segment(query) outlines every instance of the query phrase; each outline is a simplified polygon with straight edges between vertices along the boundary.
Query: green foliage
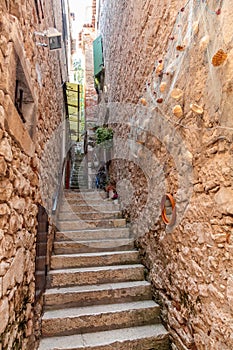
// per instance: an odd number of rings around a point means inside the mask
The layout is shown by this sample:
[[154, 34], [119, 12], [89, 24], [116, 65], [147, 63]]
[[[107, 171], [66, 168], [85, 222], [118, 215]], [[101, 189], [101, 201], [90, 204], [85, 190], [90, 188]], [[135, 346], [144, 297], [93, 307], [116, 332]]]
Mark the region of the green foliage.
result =
[[104, 145], [109, 141], [113, 139], [113, 130], [111, 128], [103, 127], [98, 127], [96, 131], [96, 140], [97, 144], [104, 144]]

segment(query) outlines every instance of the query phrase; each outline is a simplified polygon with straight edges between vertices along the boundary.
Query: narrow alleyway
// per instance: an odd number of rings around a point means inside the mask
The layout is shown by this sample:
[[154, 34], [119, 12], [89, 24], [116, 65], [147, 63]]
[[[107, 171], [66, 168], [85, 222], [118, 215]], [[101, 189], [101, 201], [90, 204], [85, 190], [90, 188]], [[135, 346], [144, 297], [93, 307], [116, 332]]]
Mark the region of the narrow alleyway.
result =
[[66, 191], [59, 217], [59, 230], [56, 235], [47, 286], [45, 294], [45, 310], [42, 321], [42, 339], [38, 350], [105, 349], [138, 349], [168, 350], [168, 333], [160, 323], [159, 315], [160, 311], [159, 306], [152, 300], [150, 283], [144, 280], [144, 266], [140, 264], [138, 252], [134, 249], [134, 241], [130, 236], [130, 231], [126, 224], [125, 219], [120, 218], [119, 205], [105, 200], [99, 192], [84, 192]]
[[[111, 350], [233, 350], [233, 179], [233, 0], [116, 0], [0, 0], [0, 350]], [[99, 187], [119, 197], [120, 206], [102, 197]]]

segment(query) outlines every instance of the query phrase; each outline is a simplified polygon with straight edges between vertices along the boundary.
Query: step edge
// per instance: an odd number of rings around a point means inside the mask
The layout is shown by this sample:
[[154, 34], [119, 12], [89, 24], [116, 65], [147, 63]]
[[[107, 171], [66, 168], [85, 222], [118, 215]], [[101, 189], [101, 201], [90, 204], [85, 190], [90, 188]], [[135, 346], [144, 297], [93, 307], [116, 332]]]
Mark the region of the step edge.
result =
[[139, 255], [139, 253], [136, 249], [134, 250], [119, 251], [115, 251], [105, 252], [106, 251], [100, 252], [84, 253], [80, 253], [74, 254], [76, 253], [64, 254], [55, 254], [50, 257], [53, 258], [64, 258], [71, 257], [69, 258], [82, 257], [96, 257], [116, 255], [125, 255], [130, 254]]
[[78, 271], [82, 272], [100, 270], [98, 271], [107, 270], [125, 269], [138, 268], [143, 268], [144, 270], [144, 265], [140, 264], [137, 263], [137, 264], [114, 265], [104, 266], [97, 266], [77, 268], [69, 268], [65, 269], [51, 270], [48, 272], [48, 276], [52, 274], [66, 273], [67, 271], [70, 273], [74, 273], [75, 271], [80, 272]]
[[[42, 320], [50, 321], [49, 320], [59, 319], [63, 320], [67, 318], [71, 318], [71, 319], [90, 315], [94, 316], [98, 316], [104, 314], [110, 314], [126, 312], [130, 312], [136, 310], [145, 311], [155, 309], [157, 312], [160, 311], [160, 306], [152, 300], [144, 300], [142, 301], [136, 301], [124, 303], [116, 303], [105, 305], [97, 305], [94, 307], [98, 309], [95, 312], [93, 305], [80, 307], [61, 308], [53, 310], [45, 310], [43, 315]], [[55, 316], [58, 311], [64, 315], [61, 316]], [[108, 306], [107, 312], [106, 310], [106, 306]], [[117, 309], [121, 307], [123, 309]], [[105, 308], [101, 308], [104, 306]]]
[[[106, 283], [100, 284], [86, 285], [69, 287], [51, 288], [46, 289], [46, 290], [43, 295], [50, 295], [57, 294], [62, 293], [60, 294], [77, 293], [88, 292], [95, 291], [95, 292], [107, 290], [116, 290], [128, 288], [149, 287], [147, 286], [151, 287], [151, 284], [147, 281], [143, 281], [139, 280], [139, 281], [131, 281], [115, 283]], [[83, 287], [83, 289], [79, 291], [74, 289], [79, 287]], [[96, 286], [97, 288], [93, 290], [90, 288], [89, 290], [88, 287], [92, 287], [92, 286]], [[97, 287], [101, 287], [102, 285], [102, 289], [98, 290]], [[129, 286], [123, 286], [123, 284], [127, 284]], [[105, 286], [107, 288], [103, 288]], [[86, 287], [88, 289], [84, 289]], [[135, 283], [136, 282], [136, 285], [134, 285]]]
[[[165, 328], [164, 326], [159, 323], [158, 324], [139, 326], [130, 327], [104, 331], [99, 331], [91, 333], [83, 333], [82, 335], [78, 334], [66, 336], [65, 341], [66, 345], [62, 345], [61, 339], [64, 339], [64, 336], [42, 337], [40, 346], [38, 350], [51, 350], [51, 341], [54, 344], [59, 344], [59, 348], [53, 348], [52, 350], [63, 350], [71, 350], [84, 349], [83, 335], [88, 339], [97, 335], [99, 340], [95, 345], [87, 344], [87, 346], [91, 349], [93, 346], [96, 350], [97, 346], [112, 346], [114, 343], [119, 342], [123, 343], [137, 340], [144, 341], [148, 339], [153, 338], [159, 342], [167, 340], [169, 336], [169, 332]], [[80, 345], [71, 345], [72, 347], [67, 348], [67, 344], [72, 343], [80, 343]], [[106, 339], [106, 336], [111, 338], [110, 342], [102, 339]], [[121, 335], [121, 339], [119, 341], [119, 335]], [[45, 346], [47, 342], [49, 347]]]

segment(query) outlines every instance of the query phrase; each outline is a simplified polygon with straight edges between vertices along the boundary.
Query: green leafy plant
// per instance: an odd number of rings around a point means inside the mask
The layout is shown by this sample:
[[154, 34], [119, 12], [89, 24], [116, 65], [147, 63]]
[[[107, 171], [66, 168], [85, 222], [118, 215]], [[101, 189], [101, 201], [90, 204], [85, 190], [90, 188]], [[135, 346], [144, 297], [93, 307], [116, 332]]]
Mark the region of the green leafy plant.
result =
[[96, 130], [96, 140], [97, 144], [101, 145], [105, 147], [111, 147], [112, 143], [113, 135], [113, 130], [111, 128], [105, 127], [98, 127]]

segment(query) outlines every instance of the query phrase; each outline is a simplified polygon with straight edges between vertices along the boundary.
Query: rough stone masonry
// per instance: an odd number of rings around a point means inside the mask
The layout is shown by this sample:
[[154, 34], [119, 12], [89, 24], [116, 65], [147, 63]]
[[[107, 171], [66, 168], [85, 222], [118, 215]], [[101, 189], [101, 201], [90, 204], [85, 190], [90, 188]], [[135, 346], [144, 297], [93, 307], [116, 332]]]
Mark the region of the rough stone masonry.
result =
[[[172, 1], [110, 0], [102, 2], [100, 22], [100, 31], [103, 37], [108, 105], [118, 140], [116, 148], [117, 159], [112, 162], [112, 176], [115, 181], [121, 182], [126, 179], [124, 190], [130, 200], [125, 207], [126, 214], [130, 217], [138, 236], [138, 243], [143, 260], [149, 271], [149, 278], [153, 285], [155, 297], [163, 306], [163, 318], [170, 332], [174, 350], [229, 350], [233, 348], [233, 265], [232, 261], [233, 245], [233, 204], [232, 119], [233, 33], [231, 25], [233, 16], [233, 1]], [[171, 229], [163, 223], [159, 210], [163, 193], [172, 193], [177, 203], [177, 224]]]
[[[36, 251], [35, 244], [37, 229], [37, 220], [38, 204], [42, 202], [39, 186], [39, 175], [40, 161], [46, 148], [46, 143], [62, 119], [62, 90], [61, 85], [63, 81], [64, 65], [60, 65], [60, 54], [35, 45], [34, 31], [43, 31], [55, 25], [61, 30], [61, 10], [59, 1], [41, 1], [41, 7], [36, 9], [35, 2], [22, 0], [8, 1], [3, 0], [0, 4], [0, 349], [33, 349], [35, 345], [35, 338], [38, 334], [39, 328], [38, 318], [40, 311], [40, 302], [35, 308], [35, 259]], [[17, 86], [17, 81], [22, 83], [20, 89], [24, 90], [25, 100], [21, 101], [25, 120], [23, 121], [15, 105], [20, 95], [16, 96]], [[49, 169], [55, 173], [57, 164], [56, 149], [54, 149], [51, 159], [54, 168], [49, 163]], [[51, 201], [52, 183], [48, 184], [48, 195]]]

